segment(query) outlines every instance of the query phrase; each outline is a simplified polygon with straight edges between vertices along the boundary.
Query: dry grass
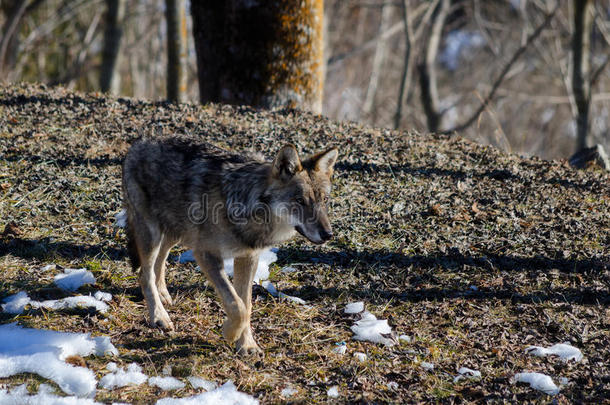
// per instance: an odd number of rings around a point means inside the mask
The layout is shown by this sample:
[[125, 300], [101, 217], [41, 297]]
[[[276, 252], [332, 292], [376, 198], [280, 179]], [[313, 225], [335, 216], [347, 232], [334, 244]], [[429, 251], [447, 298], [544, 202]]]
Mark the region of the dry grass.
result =
[[[341, 402], [548, 402], [550, 397], [509, 381], [513, 373], [531, 369], [571, 380], [556, 398], [558, 403], [599, 402], [610, 394], [609, 284], [610, 187], [608, 175], [599, 171], [575, 172], [564, 163], [519, 158], [457, 138], [400, 133], [331, 121], [294, 111], [258, 112], [244, 108], [156, 104], [70, 93], [64, 90], [25, 85], [0, 89], [0, 216], [2, 220], [0, 247], [0, 298], [25, 289], [34, 298], [54, 298], [63, 293], [51, 288], [54, 272], [44, 273], [39, 268], [48, 263], [89, 268], [97, 277], [97, 285], [81, 289], [81, 294], [101, 289], [115, 295], [106, 317], [86, 310], [62, 312], [31, 310], [17, 316], [0, 313], [0, 322], [18, 322], [26, 326], [109, 335], [119, 351], [118, 365], [138, 362], [149, 376], [159, 374], [169, 364], [177, 378], [195, 374], [221, 383], [232, 378], [240, 389], [268, 403], [285, 402], [279, 392], [288, 385], [299, 391], [289, 401], [305, 403], [327, 401], [326, 390], [338, 384]], [[254, 330], [265, 356], [249, 359], [238, 358], [219, 335], [223, 314], [214, 293], [192, 264], [169, 264], [169, 288], [177, 303], [169, 310], [177, 330], [167, 335], [146, 325], [144, 304], [125, 256], [123, 234], [112, 226], [114, 214], [120, 210], [120, 162], [129, 144], [140, 132], [193, 134], [233, 149], [254, 148], [270, 156], [286, 140], [309, 152], [333, 143], [340, 147], [332, 209], [336, 238], [324, 247], [314, 247], [299, 239], [280, 247], [279, 262], [272, 267], [272, 279], [281, 291], [306, 299], [312, 308], [278, 301], [255, 287]], [[388, 319], [396, 332], [413, 336], [413, 342], [389, 348], [351, 340], [350, 320], [341, 313], [346, 302], [362, 299], [376, 316]], [[169, 394], [145, 385], [111, 391], [98, 390], [97, 401], [149, 403], [165, 395], [184, 396], [196, 393], [189, 387]], [[525, 356], [523, 351], [529, 344], [546, 345], [568, 341], [581, 348], [587, 360], [577, 364]], [[461, 365], [481, 370], [482, 380], [452, 382]], [[33, 389], [43, 380], [31, 374], [2, 380], [7, 386], [25, 382]], [[110, 358], [87, 357], [84, 363], [101, 377]], [[345, 357], [331, 353], [341, 340], [349, 345]], [[351, 356], [356, 351], [366, 352], [369, 359], [362, 364]], [[424, 371], [419, 364], [422, 360], [436, 364], [433, 371]], [[279, 271], [286, 264], [299, 268], [294, 274]], [[398, 383], [398, 389], [387, 388], [391, 381]]]

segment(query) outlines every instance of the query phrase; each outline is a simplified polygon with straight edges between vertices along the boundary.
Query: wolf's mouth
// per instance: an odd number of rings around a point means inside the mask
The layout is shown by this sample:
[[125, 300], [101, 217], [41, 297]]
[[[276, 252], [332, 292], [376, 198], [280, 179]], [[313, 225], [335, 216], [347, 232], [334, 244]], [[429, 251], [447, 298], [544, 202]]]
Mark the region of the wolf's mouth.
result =
[[295, 228], [296, 231], [307, 239], [311, 242], [315, 244], [323, 244], [324, 242], [324, 240], [320, 239], [315, 240], [313, 239], [304, 232], [303, 228], [299, 225], [295, 226]]

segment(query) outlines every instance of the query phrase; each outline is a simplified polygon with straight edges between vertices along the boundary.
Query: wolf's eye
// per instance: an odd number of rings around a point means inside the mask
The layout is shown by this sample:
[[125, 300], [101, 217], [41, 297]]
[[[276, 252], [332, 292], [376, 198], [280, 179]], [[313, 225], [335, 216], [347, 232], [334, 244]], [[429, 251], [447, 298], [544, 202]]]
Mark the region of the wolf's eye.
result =
[[301, 205], [304, 205], [304, 199], [300, 197], [296, 197], [295, 200], [295, 202]]

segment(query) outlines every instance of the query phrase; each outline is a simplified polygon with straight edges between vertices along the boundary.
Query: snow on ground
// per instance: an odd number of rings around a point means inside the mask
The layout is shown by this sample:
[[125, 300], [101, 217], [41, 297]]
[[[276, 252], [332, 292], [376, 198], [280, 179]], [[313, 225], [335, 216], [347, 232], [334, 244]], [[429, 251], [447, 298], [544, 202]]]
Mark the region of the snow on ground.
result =
[[14, 323], [0, 325], [0, 377], [4, 378], [26, 372], [37, 374], [53, 381], [67, 394], [81, 396], [89, 396], [95, 392], [96, 381], [95, 374], [87, 368], [77, 367], [64, 362], [67, 357], [75, 355], [86, 356], [93, 354], [99, 355], [110, 354], [115, 355], [119, 353], [107, 337], [91, 338], [89, 334], [60, 332], [55, 331], [24, 328]]
[[421, 368], [427, 371], [431, 371], [434, 369], [434, 365], [433, 363], [425, 362], [421, 362], [420, 365]]
[[360, 301], [359, 302], [349, 303], [347, 305], [343, 311], [347, 314], [353, 314], [360, 313], [364, 311], [364, 302]]
[[278, 291], [271, 281], [267, 280], [262, 280], [261, 284], [272, 296], [278, 298], [282, 300], [288, 300], [296, 303], [302, 305], [306, 305], [307, 303], [306, 301], [298, 297], [288, 295], [282, 292]]
[[458, 371], [458, 375], [454, 378], [453, 383], [457, 382], [461, 379], [465, 378], [474, 379], [481, 378], [481, 372], [477, 370], [475, 370], [465, 367], [461, 367]]
[[292, 396], [298, 392], [295, 388], [288, 386], [284, 388], [281, 390], [280, 395], [286, 398]]
[[111, 301], [112, 299], [112, 294], [106, 292], [98, 291], [94, 293], [94, 298], [100, 301], [107, 302]]
[[354, 357], [361, 362], [365, 362], [367, 359], [367, 355], [364, 353], [360, 352], [356, 352], [353, 354], [353, 358]]
[[530, 384], [531, 387], [546, 393], [550, 395], [555, 395], [559, 393], [559, 387], [557, 387], [553, 381], [550, 376], [543, 374], [535, 372], [524, 372], [522, 373], [517, 373], [514, 377], [514, 382], [521, 382]]
[[327, 390], [327, 393], [328, 397], [333, 398], [338, 398], [339, 396], [338, 386], [333, 386]]
[[217, 384], [214, 382], [195, 376], [189, 376], [191, 377], [187, 377], [187, 379], [193, 388], [199, 389], [200, 388], [209, 391], [213, 390], [217, 388]]
[[556, 344], [548, 348], [537, 346], [531, 346], [526, 348], [525, 352], [529, 354], [542, 357], [550, 355], [555, 355], [565, 362], [572, 360], [578, 362], [583, 359], [583, 355], [581, 351], [577, 348], [567, 343], [559, 343], [561, 344]]
[[66, 268], [68, 269], [64, 269], [64, 273], [57, 274], [54, 280], [55, 284], [62, 289], [70, 291], [75, 291], [83, 285], [88, 284], [93, 284], [97, 281], [91, 272], [83, 268], [79, 269], [70, 269]]
[[174, 377], [168, 376], [163, 377], [159, 376], [154, 377], [150, 377], [148, 380], [148, 385], [155, 386], [163, 390], [173, 390], [180, 389], [185, 387], [185, 383], [184, 383]]
[[5, 389], [0, 389], [0, 404], [5, 405], [101, 405], [101, 404], [91, 399], [72, 396], [62, 397], [55, 395], [52, 387], [46, 384], [40, 384], [37, 394], [30, 395], [25, 384], [14, 387], [9, 391]]
[[127, 225], [127, 213], [125, 209], [124, 209], [119, 212], [120, 213], [115, 214], [115, 222], [114, 226], [116, 227], [125, 228]]
[[[277, 248], [272, 248], [272, 249], [264, 251], [260, 254], [257, 270], [253, 281], [258, 282], [269, 279], [269, 266], [270, 265], [277, 260]], [[178, 257], [178, 262], [183, 263], [191, 262], [195, 261], [192, 250], [190, 250], [183, 253]], [[234, 271], [233, 258], [228, 258], [224, 260], [224, 270], [228, 276], [233, 276]]]
[[212, 405], [255, 405], [259, 404], [259, 401], [252, 397], [244, 393], [237, 391], [235, 385], [230, 381], [216, 389], [194, 396], [182, 398], [164, 398], [157, 401], [155, 405], [197, 405], [201, 404]]
[[112, 372], [102, 377], [98, 385], [103, 388], [111, 390], [118, 387], [122, 387], [130, 385], [135, 386], [145, 383], [149, 378], [143, 373], [141, 367], [135, 363], [128, 364], [127, 369], [119, 368], [117, 367], [116, 363], [109, 363], [106, 368]]
[[9, 297], [8, 297], [3, 300], [2, 308], [5, 313], [18, 314], [22, 313], [27, 305], [30, 305], [33, 309], [44, 308], [50, 310], [61, 310], [82, 307], [91, 307], [104, 314], [109, 309], [108, 305], [104, 302], [91, 296], [75, 296], [54, 300], [37, 301], [31, 299], [26, 292], [22, 291]]
[[332, 350], [332, 352], [336, 354], [343, 355], [345, 354], [347, 350], [347, 346], [345, 342], [339, 342], [341, 343], [336, 343], [336, 348], [335, 346]]
[[387, 321], [377, 319], [376, 316], [369, 312], [364, 310], [364, 304], [360, 302], [348, 304], [345, 309], [345, 313], [357, 313], [360, 318], [351, 328], [355, 340], [368, 341], [376, 343], [381, 343], [391, 347], [397, 343], [391, 338], [392, 334], [392, 330]]

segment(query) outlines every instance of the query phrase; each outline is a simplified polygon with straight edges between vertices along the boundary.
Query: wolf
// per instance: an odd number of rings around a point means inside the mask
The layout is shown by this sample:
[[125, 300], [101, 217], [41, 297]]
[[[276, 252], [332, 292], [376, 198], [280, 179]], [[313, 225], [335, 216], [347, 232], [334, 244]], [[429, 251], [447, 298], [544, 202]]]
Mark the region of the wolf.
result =
[[[227, 316], [222, 327], [223, 338], [234, 344], [239, 354], [248, 355], [261, 351], [253, 337], [250, 323], [252, 304], [252, 286], [260, 251], [283, 242], [299, 233], [314, 244], [321, 244], [332, 238], [333, 234], [328, 215], [328, 203], [331, 190], [331, 181], [338, 152], [336, 148], [330, 148], [301, 160], [295, 147], [289, 144], [282, 147], [270, 163], [255, 154], [234, 153], [195, 139], [169, 137], [154, 139], [140, 139], [130, 147], [123, 164], [122, 190], [127, 219], [128, 252], [135, 272], [140, 268], [139, 283], [148, 308], [150, 325], [173, 331], [174, 326], [164, 306], [173, 304], [165, 280], [166, 259], [171, 248], [177, 244], [192, 248], [197, 263], [220, 297]], [[232, 284], [223, 270], [223, 259], [234, 257], [234, 278]]]

